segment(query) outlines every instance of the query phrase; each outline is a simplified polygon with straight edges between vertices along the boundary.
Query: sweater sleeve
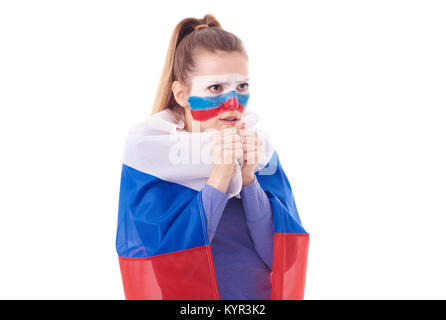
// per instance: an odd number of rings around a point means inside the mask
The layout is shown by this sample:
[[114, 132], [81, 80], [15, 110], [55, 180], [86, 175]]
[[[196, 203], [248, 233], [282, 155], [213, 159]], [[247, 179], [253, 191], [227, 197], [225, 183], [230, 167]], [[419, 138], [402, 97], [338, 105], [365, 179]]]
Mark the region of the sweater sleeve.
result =
[[254, 175], [254, 181], [250, 184], [242, 188], [241, 193], [242, 202], [245, 212], [247, 225], [255, 246], [256, 250], [265, 263], [272, 272], [273, 252], [274, 229], [273, 218], [273, 212], [268, 198], [258, 181], [256, 175]]
[[209, 242], [211, 242], [214, 236], [219, 222], [225, 207], [229, 199], [229, 195], [213, 187], [206, 183], [201, 190], [202, 194], [202, 200], [204, 211], [206, 217]]

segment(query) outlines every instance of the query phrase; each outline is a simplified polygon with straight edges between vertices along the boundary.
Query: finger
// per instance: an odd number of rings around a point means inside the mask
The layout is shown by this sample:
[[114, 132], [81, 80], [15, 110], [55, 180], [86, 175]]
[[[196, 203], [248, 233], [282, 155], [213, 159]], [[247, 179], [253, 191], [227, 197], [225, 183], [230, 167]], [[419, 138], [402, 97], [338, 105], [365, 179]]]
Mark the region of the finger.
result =
[[[211, 136], [211, 140], [212, 142], [216, 142], [229, 141], [227, 142], [234, 141], [238, 141], [240, 138], [240, 136], [232, 131], [228, 131], [225, 133], [222, 131], [216, 133]], [[234, 136], [235, 138], [232, 137]]]
[[257, 139], [256, 144], [258, 149], [263, 148], [264, 144], [264, 141], [261, 139]]
[[242, 130], [246, 128], [246, 124], [247, 123], [243, 122], [238, 126], [236, 127], [237, 129]]
[[226, 141], [230, 142], [228, 141], [241, 141], [241, 137], [237, 134], [236, 133], [234, 134], [226, 134], [221, 136], [223, 140], [223, 141], [227, 142]]
[[244, 154], [242, 149], [238, 149], [234, 150], [234, 159], [238, 160], [243, 161], [243, 154]]
[[213, 141], [221, 143], [229, 143], [234, 142], [241, 141], [241, 139], [239, 135], [237, 134], [218, 134], [220, 135], [213, 136]]
[[239, 129], [239, 134], [242, 136], [258, 136], [258, 132], [256, 130], [252, 129]]
[[222, 149], [220, 153], [221, 154], [225, 164], [229, 164], [234, 162], [234, 161], [239, 159], [242, 160], [243, 156], [243, 150], [240, 146], [240, 148], [233, 149], [233, 148]]
[[257, 132], [251, 129], [239, 129], [239, 134], [243, 136], [247, 136], [256, 135], [257, 133]]
[[253, 144], [245, 143], [243, 144], [241, 145], [243, 145], [243, 149], [245, 152], [249, 152], [257, 150], [257, 144]]
[[230, 134], [235, 134], [237, 133], [237, 129], [230, 126], [231, 127], [226, 127], [222, 128], [221, 132], [225, 135]]
[[241, 139], [242, 143], [247, 144], [251, 144], [256, 145], [260, 139], [256, 136], [241, 136]]
[[239, 149], [243, 150], [243, 145], [239, 140], [238, 142], [228, 143], [221, 144], [223, 149], [232, 150]]
[[[228, 139], [228, 141], [234, 141], [234, 139], [240, 139], [240, 137], [236, 131], [236, 130], [232, 128], [233, 129], [226, 129], [228, 130], [224, 132], [223, 131], [221, 135], [226, 142], [226, 139]], [[236, 138], [231, 138], [233, 137], [238, 137]]]
[[256, 151], [252, 152], [244, 152], [243, 154], [243, 158], [246, 162], [246, 164], [257, 164], [259, 157], [258, 159], [258, 155]]

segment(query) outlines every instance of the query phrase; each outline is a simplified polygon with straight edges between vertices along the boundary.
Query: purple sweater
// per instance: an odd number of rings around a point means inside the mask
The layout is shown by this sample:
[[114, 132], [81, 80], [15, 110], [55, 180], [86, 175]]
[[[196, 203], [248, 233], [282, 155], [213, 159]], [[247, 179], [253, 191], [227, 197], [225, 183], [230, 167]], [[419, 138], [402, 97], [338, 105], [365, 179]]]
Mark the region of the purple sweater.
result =
[[269, 300], [271, 296], [271, 277], [273, 254], [273, 238], [274, 234], [273, 223], [273, 215], [269, 200], [255, 176], [254, 181], [241, 189], [241, 200], [233, 196], [230, 200], [227, 194], [207, 184], [202, 188], [202, 200], [206, 218], [209, 238], [213, 255], [216, 276], [220, 299], [225, 300]]

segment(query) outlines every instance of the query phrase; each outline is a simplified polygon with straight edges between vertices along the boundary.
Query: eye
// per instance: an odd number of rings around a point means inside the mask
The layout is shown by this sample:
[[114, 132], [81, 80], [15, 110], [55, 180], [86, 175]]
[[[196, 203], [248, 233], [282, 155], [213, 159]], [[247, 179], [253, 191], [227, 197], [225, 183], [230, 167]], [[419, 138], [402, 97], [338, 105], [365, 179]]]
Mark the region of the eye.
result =
[[209, 90], [213, 93], [217, 93], [221, 92], [222, 88], [223, 87], [219, 84], [216, 84], [209, 86], [208, 89]]
[[238, 90], [242, 91], [246, 91], [248, 89], [249, 85], [249, 83], [243, 83], [238, 86]]

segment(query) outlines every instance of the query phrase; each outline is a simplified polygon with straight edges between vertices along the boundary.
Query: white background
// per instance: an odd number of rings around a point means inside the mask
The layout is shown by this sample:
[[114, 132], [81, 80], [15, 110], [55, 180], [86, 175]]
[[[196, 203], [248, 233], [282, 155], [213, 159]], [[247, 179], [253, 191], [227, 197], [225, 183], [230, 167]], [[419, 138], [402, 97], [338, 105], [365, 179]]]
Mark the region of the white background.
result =
[[445, 299], [446, 275], [446, 199], [446, 126], [446, 4], [441, 1], [223, 1], [47, 1], [0, 1], [0, 128], [1, 150], [0, 205], [0, 299], [124, 299], [117, 256], [114, 248], [123, 141], [127, 128], [149, 115], [171, 33], [180, 19], [214, 14], [225, 29], [238, 35], [244, 42], [250, 57], [251, 97], [249, 106], [260, 114], [260, 125], [269, 130], [293, 189], [301, 220], [311, 236], [305, 299]]

